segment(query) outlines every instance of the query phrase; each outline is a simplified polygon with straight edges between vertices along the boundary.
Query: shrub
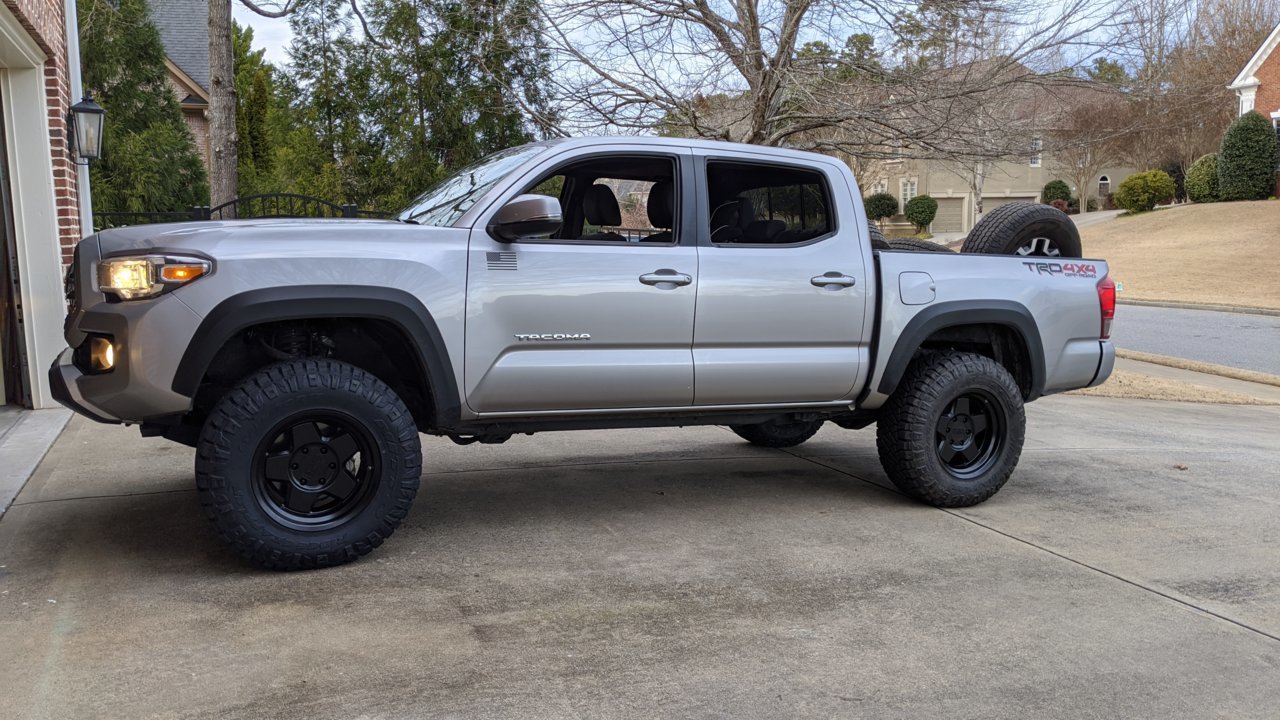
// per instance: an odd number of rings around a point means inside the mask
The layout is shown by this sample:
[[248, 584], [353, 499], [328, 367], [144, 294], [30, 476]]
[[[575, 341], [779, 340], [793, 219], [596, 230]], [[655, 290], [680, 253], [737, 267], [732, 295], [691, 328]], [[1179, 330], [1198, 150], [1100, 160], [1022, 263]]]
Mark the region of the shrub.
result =
[[1176, 192], [1176, 186], [1173, 179], [1162, 170], [1150, 170], [1134, 174], [1121, 183], [1113, 195], [1115, 205], [1132, 213], [1151, 211], [1157, 203], [1167, 201], [1173, 198]]
[[1191, 165], [1186, 174], [1186, 186], [1188, 197], [1191, 201], [1198, 203], [1206, 203], [1217, 202], [1219, 198], [1217, 153], [1210, 153], [1198, 159]]
[[876, 221], [891, 217], [898, 213], [898, 201], [893, 195], [886, 192], [872, 194], [864, 199], [864, 205], [869, 220]]
[[1264, 199], [1273, 194], [1276, 184], [1277, 138], [1271, 123], [1254, 110], [1239, 117], [1229, 127], [1223, 139], [1218, 158], [1218, 175], [1219, 195], [1221, 200], [1251, 200]]
[[1070, 210], [1070, 204], [1068, 199], [1054, 198], [1049, 204], [1056, 209], [1066, 213]]
[[1041, 197], [1043, 203], [1049, 204], [1053, 204], [1055, 200], [1059, 200], [1070, 203], [1071, 195], [1071, 190], [1067, 183], [1061, 180], [1052, 180], [1043, 187]]
[[936, 201], [928, 195], [918, 195], [910, 200], [906, 205], [904, 213], [908, 220], [914, 224], [919, 232], [925, 233], [935, 217], [938, 206]]
[[1164, 171], [1174, 180], [1175, 186], [1175, 193], [1172, 199], [1176, 202], [1186, 201], [1185, 174], [1181, 163], [1175, 161], [1163, 165], [1160, 169]]

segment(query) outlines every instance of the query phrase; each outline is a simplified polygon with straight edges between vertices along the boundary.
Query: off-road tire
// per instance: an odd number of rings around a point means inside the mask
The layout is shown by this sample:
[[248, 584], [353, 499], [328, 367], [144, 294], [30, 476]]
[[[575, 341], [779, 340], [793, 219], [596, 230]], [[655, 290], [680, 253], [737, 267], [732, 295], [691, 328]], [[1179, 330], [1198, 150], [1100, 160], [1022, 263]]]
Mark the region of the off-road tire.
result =
[[[390, 536], [406, 516], [417, 492], [421, 470], [420, 440], [413, 417], [400, 398], [382, 381], [355, 366], [329, 359], [305, 359], [273, 364], [249, 376], [220, 399], [200, 431], [195, 465], [197, 486], [202, 508], [223, 539], [243, 558], [268, 569], [292, 570], [340, 565], [370, 552]], [[282, 466], [271, 464], [286, 452], [285, 467], [295, 459], [310, 463], [332, 443], [333, 451], [325, 460], [341, 458], [340, 441], [359, 448], [341, 460], [341, 468], [327, 471], [334, 491], [350, 495], [344, 502], [326, 492], [323, 479], [310, 487], [294, 468], [284, 470], [289, 480], [269, 482]], [[323, 524], [324, 517], [289, 516], [288, 493], [301, 491], [314, 505], [334, 502], [333, 519]], [[339, 492], [333, 478], [344, 472], [346, 489]], [[315, 441], [297, 429], [306, 426], [315, 430]], [[279, 438], [284, 438], [291, 450], [279, 451]], [[297, 456], [309, 448], [317, 448], [317, 455]], [[271, 501], [272, 491], [286, 500]]]
[[821, 429], [824, 421], [819, 420], [783, 423], [772, 421], [756, 424], [728, 426], [733, 432], [753, 445], [771, 448], [784, 448], [796, 446], [808, 440]]
[[868, 223], [870, 243], [873, 250], [887, 250], [892, 249], [889, 242], [877, 225], [869, 221]]
[[916, 238], [890, 238], [887, 241], [891, 249], [898, 250], [924, 252], [943, 252], [950, 253], [954, 251], [944, 245], [930, 241]]
[[[885, 406], [877, 426], [877, 448], [884, 471], [897, 488], [910, 497], [938, 507], [966, 507], [985, 501], [1003, 487], [1018, 462], [1025, 435], [1025, 417], [1022, 395], [1014, 379], [1006, 369], [988, 357], [968, 352], [947, 351], [926, 353], [918, 356]], [[944, 455], [966, 459], [956, 451], [966, 425], [975, 428], [980, 412], [968, 412], [981, 403], [989, 416], [983, 423], [989, 433], [973, 432], [972, 444], [960, 452], [978, 454], [982, 462], [975, 462], [970, 477], [948, 465]], [[963, 398], [971, 398], [963, 414], [955, 409]], [[980, 449], [990, 440], [990, 453]]]
[[1074, 258], [1082, 257], [1082, 247], [1078, 229], [1067, 214], [1049, 205], [1024, 202], [1015, 202], [1000, 206], [981, 219], [963, 242], [960, 252], [965, 253]]

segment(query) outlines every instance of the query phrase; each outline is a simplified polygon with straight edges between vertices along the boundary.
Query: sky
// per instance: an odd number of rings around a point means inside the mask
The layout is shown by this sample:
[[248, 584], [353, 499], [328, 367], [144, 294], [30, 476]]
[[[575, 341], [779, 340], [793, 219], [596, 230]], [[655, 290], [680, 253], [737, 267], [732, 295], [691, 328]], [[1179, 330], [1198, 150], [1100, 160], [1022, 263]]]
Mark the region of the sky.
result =
[[271, 19], [263, 17], [252, 12], [238, 2], [232, 2], [233, 17], [239, 25], [252, 27], [254, 31], [253, 48], [265, 48], [265, 59], [278, 67], [288, 62], [287, 49], [292, 37], [288, 18]]

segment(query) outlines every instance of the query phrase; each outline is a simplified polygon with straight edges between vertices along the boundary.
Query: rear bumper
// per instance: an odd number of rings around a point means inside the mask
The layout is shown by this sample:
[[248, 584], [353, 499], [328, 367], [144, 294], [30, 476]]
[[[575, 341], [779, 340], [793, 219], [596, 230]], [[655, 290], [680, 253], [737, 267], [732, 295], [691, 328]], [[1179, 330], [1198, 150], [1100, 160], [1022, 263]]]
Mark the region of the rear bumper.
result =
[[1116, 352], [1114, 344], [1108, 340], [1100, 340], [1101, 351], [1101, 355], [1098, 368], [1093, 379], [1087, 387], [1094, 387], [1100, 385], [1107, 380], [1113, 371], [1116, 357]]

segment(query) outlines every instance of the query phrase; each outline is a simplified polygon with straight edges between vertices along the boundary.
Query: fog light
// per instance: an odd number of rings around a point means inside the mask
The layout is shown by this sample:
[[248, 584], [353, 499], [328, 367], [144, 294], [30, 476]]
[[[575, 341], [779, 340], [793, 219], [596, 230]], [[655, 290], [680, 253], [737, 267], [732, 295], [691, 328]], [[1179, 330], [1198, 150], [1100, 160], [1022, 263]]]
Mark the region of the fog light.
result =
[[96, 336], [90, 338], [90, 363], [92, 372], [109, 372], [114, 368], [115, 352], [113, 344], [110, 338]]

